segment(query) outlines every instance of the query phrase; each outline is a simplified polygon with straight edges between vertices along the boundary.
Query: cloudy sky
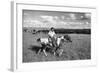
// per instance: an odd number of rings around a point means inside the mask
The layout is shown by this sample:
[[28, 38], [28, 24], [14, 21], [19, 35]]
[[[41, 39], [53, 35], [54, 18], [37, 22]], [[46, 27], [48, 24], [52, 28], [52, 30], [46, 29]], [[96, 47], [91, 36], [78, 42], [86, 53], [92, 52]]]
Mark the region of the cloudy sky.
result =
[[26, 27], [44, 27], [48, 28], [52, 27], [59, 28], [73, 28], [71, 29], [77, 28], [81, 28], [79, 29], [84, 28], [90, 28], [91, 24], [91, 14], [90, 13], [86, 13], [72, 12], [63, 12], [49, 11], [43, 11], [29, 10], [23, 10], [23, 26]]

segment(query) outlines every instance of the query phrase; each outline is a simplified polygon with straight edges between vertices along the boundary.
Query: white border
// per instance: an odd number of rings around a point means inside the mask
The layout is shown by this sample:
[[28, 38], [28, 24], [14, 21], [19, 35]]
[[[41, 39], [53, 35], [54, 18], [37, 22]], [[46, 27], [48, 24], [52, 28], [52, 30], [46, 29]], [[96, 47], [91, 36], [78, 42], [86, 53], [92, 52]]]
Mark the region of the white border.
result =
[[91, 58], [92, 56], [91, 60], [84, 60], [70, 61], [50, 62], [44, 62], [40, 63], [42, 62], [28, 63], [22, 63], [22, 11], [23, 9], [32, 10], [42, 10], [57, 11], [63, 11], [67, 12], [65, 11], [76, 12], [89, 12], [93, 15], [91, 16], [92, 20], [91, 18], [92, 27], [91, 28], [92, 30], [92, 33], [93, 33], [96, 31], [92, 29], [92, 28], [93, 27], [96, 27], [93, 25], [96, 25], [96, 9], [94, 8], [89, 8], [79, 7], [61, 6], [43, 5], [28, 3], [21, 3], [15, 2], [13, 3], [14, 5], [14, 10], [13, 14], [14, 14], [13, 32], [14, 30], [13, 35], [14, 39], [13, 40], [14, 44], [13, 47], [14, 45], [13, 49], [14, 48], [13, 52], [13, 56], [12, 59], [13, 57], [12, 63], [13, 61], [13, 66], [12, 64], [13, 68], [11, 68], [15, 71], [24, 71], [28, 70], [31, 71], [29, 70], [41, 69], [39, 70], [46, 69], [62, 68], [71, 67], [87, 66], [96, 65], [97, 62], [96, 61], [97, 57], [96, 59], [97, 55], [96, 57], [96, 50], [95, 45], [96, 41], [93, 40], [94, 37], [95, 39], [95, 35], [92, 34], [91, 36], [92, 40], [91, 38], [92, 43], [90, 44], [92, 45], [91, 52]]

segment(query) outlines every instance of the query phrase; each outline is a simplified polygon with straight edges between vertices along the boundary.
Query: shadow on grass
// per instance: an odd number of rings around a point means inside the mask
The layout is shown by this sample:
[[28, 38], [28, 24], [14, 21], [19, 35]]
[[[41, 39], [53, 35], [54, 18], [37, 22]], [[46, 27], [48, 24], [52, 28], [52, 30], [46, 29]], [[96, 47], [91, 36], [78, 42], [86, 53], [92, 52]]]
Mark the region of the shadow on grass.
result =
[[29, 50], [36, 52], [37, 55], [38, 51], [43, 47], [35, 45], [29, 45], [31, 46], [27, 49], [31, 49]]
[[52, 49], [52, 47], [41, 46], [35, 45], [30, 45], [30, 47], [28, 49], [35, 52], [37, 54], [41, 48], [41, 52], [43, 52], [43, 49], [46, 47], [45, 51], [46, 49], [46, 52], [53, 54]]

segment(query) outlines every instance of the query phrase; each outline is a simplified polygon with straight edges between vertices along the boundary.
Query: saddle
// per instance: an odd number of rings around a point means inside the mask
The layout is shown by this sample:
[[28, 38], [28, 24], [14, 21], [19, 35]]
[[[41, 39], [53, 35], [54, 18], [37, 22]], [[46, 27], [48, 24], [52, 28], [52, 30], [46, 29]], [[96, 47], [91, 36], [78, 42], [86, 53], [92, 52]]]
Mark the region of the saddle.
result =
[[51, 47], [56, 47], [57, 45], [57, 40], [58, 39], [49, 37], [48, 39], [50, 44], [53, 46]]

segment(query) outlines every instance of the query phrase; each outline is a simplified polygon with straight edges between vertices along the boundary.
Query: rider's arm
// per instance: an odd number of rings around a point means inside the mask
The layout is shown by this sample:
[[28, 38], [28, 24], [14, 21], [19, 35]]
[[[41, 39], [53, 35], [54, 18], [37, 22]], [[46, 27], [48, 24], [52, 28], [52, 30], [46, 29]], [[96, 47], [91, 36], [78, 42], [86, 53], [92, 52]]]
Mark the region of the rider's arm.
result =
[[54, 37], [56, 37], [56, 33], [54, 31]]
[[51, 32], [49, 30], [48, 35], [50, 38], [51, 36]]

